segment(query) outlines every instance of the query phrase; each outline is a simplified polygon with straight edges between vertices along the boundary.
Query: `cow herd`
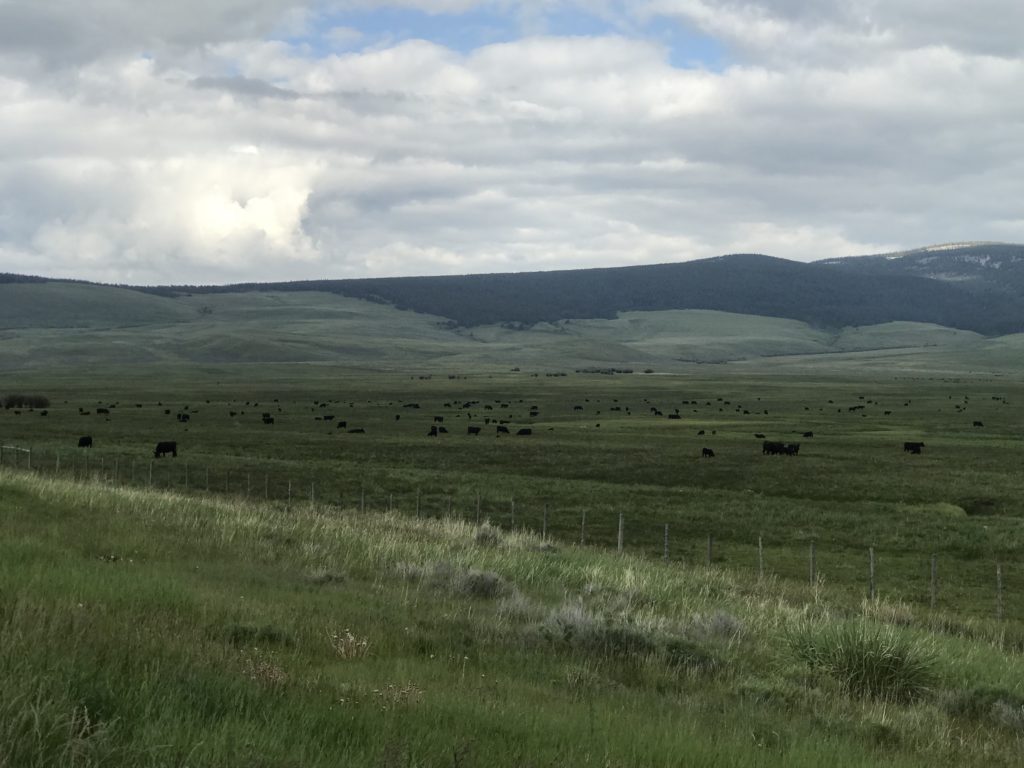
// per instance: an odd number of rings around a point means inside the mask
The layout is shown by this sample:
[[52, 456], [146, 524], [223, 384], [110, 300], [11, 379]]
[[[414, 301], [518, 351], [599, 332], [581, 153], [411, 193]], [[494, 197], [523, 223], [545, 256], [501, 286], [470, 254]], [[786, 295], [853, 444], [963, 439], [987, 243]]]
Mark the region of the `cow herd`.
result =
[[[412, 431], [402, 430], [411, 436], [417, 434], [437, 438], [459, 431], [450, 426], [455, 419], [465, 419], [465, 435], [478, 438], [493, 428], [495, 437], [509, 436], [526, 437], [536, 434], [541, 407], [523, 400], [496, 400], [490, 401], [460, 400], [443, 403], [444, 411], [420, 420], [402, 418], [402, 413], [388, 412], [387, 419], [404, 428], [407, 422], [412, 424]], [[637, 401], [632, 408], [616, 398], [604, 403], [586, 398], [565, 406], [574, 417], [574, 423], [602, 414], [601, 408], [613, 413], [616, 419], [648, 412], [653, 416], [677, 422], [684, 420], [686, 412], [677, 407], [671, 408], [644, 398], [642, 405]], [[721, 398], [710, 398], [706, 401], [689, 400], [679, 401], [684, 408], [688, 406], [696, 413], [705, 412], [707, 408], [721, 412], [734, 410], [743, 415], [769, 413], [760, 403], [749, 402], [746, 406]], [[341, 418], [323, 411], [345, 406], [337, 400], [326, 401], [314, 400], [308, 410], [314, 412], [315, 421], [328, 422], [333, 429], [357, 435], [368, 433], [365, 426], [349, 426], [351, 417]], [[757, 432], [753, 435], [761, 442], [761, 454], [767, 456], [800, 456], [801, 443], [768, 439], [765, 433]], [[281, 425], [283, 413], [294, 430], [294, 423], [275, 398], [276, 408], [258, 411], [259, 402], [246, 401], [245, 405], [266, 426]], [[174, 410], [158, 403], [163, 414], [173, 418], [187, 430], [199, 412], [186, 405]], [[872, 415], [867, 409], [874, 406], [881, 415], [881, 404], [861, 397], [861, 402], [847, 407], [836, 407], [832, 400], [827, 401], [840, 413], [861, 416]], [[391, 408], [400, 409], [404, 412], [422, 410], [419, 402], [388, 402], [367, 400], [366, 405], [375, 409]], [[165, 440], [157, 443], [153, 450], [153, 458], [177, 457], [178, 442]], [[903, 452], [919, 456], [925, 446], [924, 441], [908, 440], [903, 443]], [[117, 403], [108, 404], [94, 407], [93, 412], [109, 419]], [[78, 448], [87, 449], [94, 447], [93, 435], [82, 435], [78, 441]], [[236, 422], [246, 414], [238, 402], [227, 414]], [[703, 445], [699, 457], [707, 459], [715, 458], [717, 451], [710, 445]], [[708, 428], [696, 431], [697, 436], [707, 439], [716, 434], [716, 430]], [[795, 430], [806, 440], [815, 437], [814, 431]], [[985, 425], [981, 420], [974, 420], [972, 426], [979, 429]], [[964, 405], [956, 404], [957, 413], [964, 413], [967, 398]], [[81, 416], [91, 415], [87, 409], [78, 407]], [[591, 422], [585, 426], [597, 428], [602, 424]], [[358, 408], [357, 403], [349, 402], [347, 407]], [[555, 430], [556, 426], [545, 425], [547, 431]], [[556, 414], [553, 424], [557, 425], [560, 419]], [[134, 407], [143, 408], [141, 402]], [[909, 400], [902, 405], [910, 406]]]

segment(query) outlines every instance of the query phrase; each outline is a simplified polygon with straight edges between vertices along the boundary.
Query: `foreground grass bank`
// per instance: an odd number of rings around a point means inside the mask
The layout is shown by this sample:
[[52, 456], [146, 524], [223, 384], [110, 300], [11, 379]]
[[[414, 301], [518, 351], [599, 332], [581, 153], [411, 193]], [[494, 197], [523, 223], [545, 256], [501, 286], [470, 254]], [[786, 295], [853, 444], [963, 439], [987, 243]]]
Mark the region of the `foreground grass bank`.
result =
[[857, 610], [830, 604], [827, 595], [747, 582], [721, 571], [672, 565], [542, 542], [535, 537], [452, 521], [212, 500], [0, 472], [0, 766], [486, 766], [601, 765], [1019, 765], [1024, 727], [1024, 663], [1006, 647], [999, 625], [921, 613], [900, 605], [869, 603]]

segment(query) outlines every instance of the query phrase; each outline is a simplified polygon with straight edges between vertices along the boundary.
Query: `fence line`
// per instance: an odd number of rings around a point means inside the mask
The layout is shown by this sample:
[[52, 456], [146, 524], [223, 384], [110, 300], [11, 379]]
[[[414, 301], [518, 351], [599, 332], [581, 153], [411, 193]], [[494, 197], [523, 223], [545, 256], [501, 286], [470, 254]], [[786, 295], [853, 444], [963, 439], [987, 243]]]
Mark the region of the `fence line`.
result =
[[[74, 481], [95, 479], [120, 486], [137, 486], [135, 458], [125, 456], [128, 472], [122, 472], [122, 456], [115, 456], [109, 465], [103, 455], [98, 462], [91, 462], [86, 448], [68, 458], [55, 451], [50, 462], [45, 452], [22, 446], [0, 444], [0, 467], [58, 476], [70, 476]], [[448, 489], [441, 493], [426, 494], [418, 486], [415, 491], [415, 516], [430, 515], [429, 507], [433, 507], [434, 516], [469, 518], [469, 514], [456, 511], [473, 508], [472, 518], [477, 525], [491, 521], [507, 521], [509, 529], [520, 528], [538, 533], [545, 542], [551, 535], [551, 522], [558, 520], [546, 501], [540, 505], [539, 528], [531, 523], [524, 506], [514, 495], [505, 497], [507, 507], [498, 502], [490, 503], [490, 515], [486, 514], [484, 495], [476, 488], [469, 495], [476, 505], [455, 506], [454, 495], [465, 498], [468, 494]], [[264, 470], [262, 499], [283, 501], [288, 509], [295, 502], [305, 502], [324, 509], [354, 507], [365, 513], [369, 507], [365, 483], [359, 485], [357, 499], [353, 501], [331, 492], [331, 484], [315, 478], [304, 479], [296, 487], [290, 473]], [[195, 493], [220, 494], [210, 465], [202, 468], [205, 491], [194, 481], [197, 476], [194, 464], [169, 460], [158, 462], [151, 459], [143, 479], [144, 486]], [[612, 539], [619, 555], [629, 551], [657, 556], [659, 552], [664, 563], [674, 562], [670, 550], [670, 524], [652, 525], [647, 543], [627, 542], [626, 512], [618, 511], [616, 528], [603, 527], [609, 547]], [[252, 465], [242, 469], [222, 465], [224, 494], [249, 498], [252, 494]], [[927, 595], [914, 599], [893, 591], [898, 598], [927, 605], [934, 612], [939, 606], [938, 554], [932, 553], [927, 560]], [[1005, 569], [1003, 562], [995, 562], [994, 615], [1000, 621], [1006, 619]], [[865, 595], [870, 602], [879, 600], [875, 546], [868, 548], [868, 569]], [[823, 574], [819, 571], [817, 542], [812, 539], [809, 544], [806, 575], [812, 588], [819, 584]], [[759, 584], [768, 576], [764, 537], [758, 534], [755, 545], [756, 560], [752, 563]], [[583, 547], [590, 541], [603, 545], [588, 527], [594, 523], [585, 507], [580, 510], [578, 544]], [[705, 565], [709, 568], [727, 559], [716, 548], [715, 533], [706, 533]], [[396, 502], [396, 494], [389, 491], [381, 494], [379, 508], [391, 512], [410, 508]], [[702, 532], [691, 531], [679, 540], [689, 543], [693, 564], [698, 559], [691, 547], [700, 543]], [[295, 496], [294, 487], [308, 488], [308, 495]], [[746, 549], [747, 545], [732, 539], [727, 542], [734, 547]], [[689, 557], [679, 553], [677, 546], [676, 562], [685, 562]], [[564, 536], [571, 536], [572, 524], [562, 529]], [[792, 544], [775, 548], [792, 552]], [[183, 468], [179, 475], [174, 474], [176, 465]], [[796, 574], [786, 574], [784, 578], [793, 579]], [[158, 464], [167, 470], [154, 471]]]

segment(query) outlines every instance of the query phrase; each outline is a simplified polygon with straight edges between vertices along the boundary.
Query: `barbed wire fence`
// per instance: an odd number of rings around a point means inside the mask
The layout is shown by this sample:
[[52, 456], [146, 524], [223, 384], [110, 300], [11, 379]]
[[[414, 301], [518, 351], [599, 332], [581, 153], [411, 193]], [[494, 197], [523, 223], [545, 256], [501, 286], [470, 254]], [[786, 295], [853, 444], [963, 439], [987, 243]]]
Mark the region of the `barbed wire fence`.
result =
[[[689, 531], [684, 521], [631, 524], [627, 512], [594, 509], [560, 510], [548, 500], [529, 504], [513, 493], [499, 494], [450, 486], [443, 489], [386, 490], [377, 482], [348, 483], [311, 472], [299, 475], [292, 466], [279, 462], [205, 463], [174, 458], [140, 458], [137, 454], [107, 453], [96, 456], [87, 448], [65, 453], [0, 442], [0, 467], [78, 481], [282, 503], [288, 508], [302, 504], [324, 509], [390, 512], [420, 517], [461, 519], [477, 525], [492, 524], [512, 530], [523, 530], [570, 545], [612, 547], [619, 553], [639, 554], [671, 563], [753, 570], [759, 583], [774, 576], [819, 588], [825, 583], [822, 561], [836, 572], [858, 568], [848, 561], [853, 555], [849, 548], [825, 553], [814, 538], [798, 546], [775, 535], [770, 543], [762, 533], [754, 543], [718, 538], [714, 532]], [[904, 580], [898, 588], [891, 585], [886, 596], [934, 610], [962, 611], [963, 596], [968, 590], [983, 591], [986, 582], [992, 586], [992, 617], [1001, 622], [1012, 617], [1007, 610], [1008, 563], [978, 559], [967, 569], [962, 559], [951, 558], [949, 573], [942, 573], [939, 555], [933, 552], [921, 565], [921, 577], [911, 585]], [[862, 549], [863, 596], [870, 601], [880, 600], [881, 554], [870, 544]], [[799, 547], [806, 553], [804, 577], [800, 576], [794, 564], [800, 560]]]

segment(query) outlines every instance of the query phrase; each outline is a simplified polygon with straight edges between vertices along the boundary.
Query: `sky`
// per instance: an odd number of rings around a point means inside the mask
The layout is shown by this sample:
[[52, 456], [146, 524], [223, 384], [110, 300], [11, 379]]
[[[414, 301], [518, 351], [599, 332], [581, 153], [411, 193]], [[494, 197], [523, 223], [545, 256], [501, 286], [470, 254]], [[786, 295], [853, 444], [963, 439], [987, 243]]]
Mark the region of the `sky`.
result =
[[673, 262], [739, 252], [757, 252], [803, 261], [973, 240], [1024, 241], [1024, 2], [1012, 0], [295, 0], [0, 0], [0, 271], [131, 284], [174, 284], [546, 270]]

